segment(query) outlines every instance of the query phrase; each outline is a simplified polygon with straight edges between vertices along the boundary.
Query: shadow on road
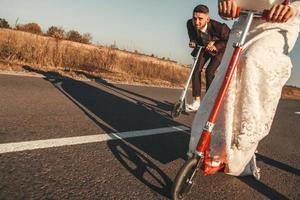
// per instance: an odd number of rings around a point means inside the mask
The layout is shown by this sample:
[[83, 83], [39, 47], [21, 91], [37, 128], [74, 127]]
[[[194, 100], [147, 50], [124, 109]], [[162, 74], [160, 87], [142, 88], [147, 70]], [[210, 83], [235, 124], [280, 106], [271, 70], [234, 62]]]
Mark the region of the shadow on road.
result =
[[[249, 177], [239, 177], [238, 179], [245, 183], [257, 191], [265, 196], [270, 199], [289, 199], [275, 190], [271, 188], [265, 184], [255, 179], [251, 176], [247, 176]], [[274, 160], [266, 156], [260, 154], [256, 154], [257, 160], [258, 161], [264, 162], [264, 163], [282, 170], [287, 171], [285, 172], [296, 174], [294, 175], [300, 176], [300, 170], [296, 168], [290, 166], [281, 162]]]
[[[133, 100], [138, 102], [137, 103], [139, 104], [153, 110], [162, 114], [162, 115], [170, 117], [170, 113], [173, 107], [173, 103], [167, 102], [162, 102], [152, 98], [133, 92], [117, 86], [97, 77], [93, 76], [90, 75], [84, 72], [81, 71], [76, 73], [83, 75], [88, 78], [93, 80], [97, 83], [101, 85], [103, 87], [107, 88], [112, 91], [116, 92], [117, 94]], [[139, 98], [143, 99], [141, 102], [137, 99]], [[145, 100], [146, 100], [152, 103], [147, 103]], [[135, 98], [132, 97], [133, 94]]]
[[247, 176], [245, 177], [238, 177], [238, 179], [251, 187], [269, 199], [280, 200], [287, 200], [289, 199], [277, 191], [263, 183], [255, 179], [251, 176]]
[[259, 161], [265, 162], [264, 163], [272, 166], [285, 171], [289, 173], [292, 173], [298, 176], [300, 176], [300, 170], [296, 168], [290, 166], [281, 162], [275, 160], [260, 154], [256, 154], [258, 162]]
[[[61, 76], [57, 73], [40, 71], [28, 66], [23, 66], [25, 70], [38, 73], [44, 75], [46, 80], [50, 82], [62, 93], [84, 112], [96, 125], [107, 133], [111, 133], [140, 130], [176, 126], [180, 126], [181, 124], [171, 119], [168, 114], [171, 109], [171, 105], [167, 103], [158, 101], [148, 97], [123, 89], [99, 79], [97, 81], [97, 87], [90, 83], [79, 81], [66, 77]], [[119, 140], [108, 141], [107, 143], [113, 154], [125, 168], [135, 176], [139, 180], [153, 190], [164, 196], [169, 197], [170, 190], [172, 183], [171, 179], [152, 161], [154, 159], [161, 163], [168, 163], [179, 158], [185, 159], [185, 153], [188, 147], [189, 135], [182, 133], [178, 134], [174, 133], [170, 133], [151, 136]]]
[[141, 182], [147, 186], [152, 190], [158, 193], [163, 196], [170, 198], [171, 187], [173, 183], [169, 176], [152, 161], [151, 162], [152, 158], [150, 158], [134, 146], [132, 145], [132, 141], [128, 140], [117, 140], [113, 141], [109, 141], [108, 144], [113, 154], [125, 168]]

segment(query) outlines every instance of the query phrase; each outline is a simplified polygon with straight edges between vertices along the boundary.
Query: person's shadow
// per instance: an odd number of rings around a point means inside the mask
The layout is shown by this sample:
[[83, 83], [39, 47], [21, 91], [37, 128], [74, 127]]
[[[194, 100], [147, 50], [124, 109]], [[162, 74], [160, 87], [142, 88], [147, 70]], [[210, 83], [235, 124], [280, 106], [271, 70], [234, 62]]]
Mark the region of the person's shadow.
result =
[[[171, 117], [171, 115], [170, 114], [173, 108], [173, 103], [166, 101], [162, 102], [148, 96], [145, 96], [129, 90], [123, 88], [115, 84], [110, 83], [98, 77], [96, 77], [87, 73], [83, 71], [78, 71], [76, 73], [84, 76], [91, 80], [93, 80], [98, 84], [114, 92], [119, 95], [135, 101], [139, 104], [155, 111], [166, 117]], [[141, 99], [143, 100], [138, 100]]]
[[[182, 124], [172, 120], [167, 113], [170, 108], [169, 104], [125, 90], [99, 79], [95, 82], [84, 82], [61, 76], [57, 73], [50, 73], [35, 69], [29, 66], [23, 66], [25, 70], [38, 73], [43, 75], [47, 81], [51, 82], [55, 87], [77, 106], [106, 133], [123, 134], [121, 132], [169, 127], [182, 126]], [[120, 163], [139, 180], [153, 190], [164, 196], [169, 197], [172, 181], [152, 160], [156, 160], [160, 163], [165, 164], [175, 160], [179, 158], [186, 159], [186, 154], [189, 138], [188, 134], [172, 132], [163, 134], [119, 140], [111, 140], [106, 143], [113, 154]]]
[[[251, 187], [266, 197], [270, 199], [278, 199], [287, 200], [288, 198], [279, 192], [260, 181], [255, 179], [251, 176], [246, 176], [244, 177], [238, 177], [238, 179]], [[258, 162], [262, 162], [269, 165], [277, 168], [284, 171], [300, 176], [300, 170], [283, 163], [275, 160], [266, 156], [260, 154], [256, 154]]]
[[[265, 196], [270, 199], [278, 199], [287, 200], [288, 198], [274, 189], [263, 183], [255, 179], [251, 176], [247, 176], [243, 177], [238, 177], [239, 180], [245, 183], [257, 191]], [[262, 162], [269, 165], [277, 168], [284, 171], [300, 176], [300, 170], [283, 163], [275, 160], [266, 156], [260, 154], [256, 154], [258, 162]]]

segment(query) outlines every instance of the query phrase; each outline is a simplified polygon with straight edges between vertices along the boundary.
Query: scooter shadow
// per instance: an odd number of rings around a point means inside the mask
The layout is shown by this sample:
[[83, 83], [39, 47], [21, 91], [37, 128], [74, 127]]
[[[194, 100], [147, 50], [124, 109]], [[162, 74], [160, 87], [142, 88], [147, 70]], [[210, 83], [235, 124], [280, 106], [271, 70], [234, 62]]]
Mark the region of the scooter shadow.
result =
[[157, 193], [170, 199], [171, 188], [173, 183], [169, 176], [156, 164], [154, 163], [153, 159], [142, 151], [138, 149], [133, 145], [132, 145], [130, 140], [127, 141], [115, 140], [110, 142], [109, 140], [108, 145], [116, 159], [121, 163], [124, 168], [138, 179], [142, 183]]

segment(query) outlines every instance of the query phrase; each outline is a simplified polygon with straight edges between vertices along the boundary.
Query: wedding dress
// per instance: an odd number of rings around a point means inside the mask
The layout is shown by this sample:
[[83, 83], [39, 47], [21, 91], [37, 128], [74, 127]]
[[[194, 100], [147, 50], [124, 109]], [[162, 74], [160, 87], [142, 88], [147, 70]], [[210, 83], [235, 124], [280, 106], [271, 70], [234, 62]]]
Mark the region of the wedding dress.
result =
[[[294, 1], [290, 5], [295, 12], [295, 16], [286, 23], [270, 23], [260, 19], [254, 19], [247, 37], [240, 60], [231, 82], [213, 131], [210, 146], [210, 156], [213, 160], [225, 163], [225, 173], [236, 176], [249, 175], [253, 175], [259, 179], [259, 169], [256, 167], [255, 154], [256, 149], [260, 140], [264, 138], [269, 132], [281, 94], [282, 88], [290, 76], [292, 64], [288, 54], [292, 49], [298, 37], [300, 26], [300, 1]], [[223, 59], [216, 74], [213, 82], [202, 101], [201, 105], [195, 117], [193, 122], [188, 155], [191, 155], [194, 151], [204, 126], [207, 121], [220, 87], [223, 81], [229, 61], [234, 50], [232, 44], [237, 41], [243, 28], [243, 23], [246, 19], [242, 17], [234, 23]], [[276, 3], [280, 4], [283, 1], [277, 0], [237, 0], [238, 5], [242, 8], [259, 10], [270, 9], [272, 5]]]

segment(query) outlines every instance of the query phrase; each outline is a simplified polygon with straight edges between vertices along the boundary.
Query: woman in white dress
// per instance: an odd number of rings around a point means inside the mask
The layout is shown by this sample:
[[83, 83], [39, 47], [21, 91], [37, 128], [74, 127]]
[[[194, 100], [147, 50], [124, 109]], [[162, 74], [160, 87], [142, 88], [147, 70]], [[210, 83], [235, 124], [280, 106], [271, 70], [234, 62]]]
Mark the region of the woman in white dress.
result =
[[[216, 169], [220, 163], [225, 164], [225, 173], [236, 176], [249, 175], [253, 175], [259, 180], [259, 171], [256, 166], [255, 157], [255, 152], [260, 140], [264, 138], [269, 132], [281, 94], [282, 88], [288, 79], [290, 75], [292, 64], [288, 54], [292, 49], [298, 37], [300, 26], [300, 1], [294, 1], [288, 6], [281, 5], [284, 0], [219, 0], [219, 12], [222, 17], [230, 18], [234, 18], [237, 6], [246, 9], [261, 10], [268, 9], [272, 10], [266, 20], [254, 19], [246, 40], [243, 52], [241, 58], [231, 82], [221, 110], [213, 130], [209, 153], [212, 160], [212, 166], [217, 164]], [[221, 64], [213, 82], [204, 98], [200, 107], [193, 121], [188, 156], [194, 152], [201, 133], [208, 118], [216, 97], [225, 75], [228, 63], [233, 51], [232, 43], [237, 41], [242, 29], [243, 22], [245, 18], [241, 17], [238, 21], [234, 23], [224, 56]]]

